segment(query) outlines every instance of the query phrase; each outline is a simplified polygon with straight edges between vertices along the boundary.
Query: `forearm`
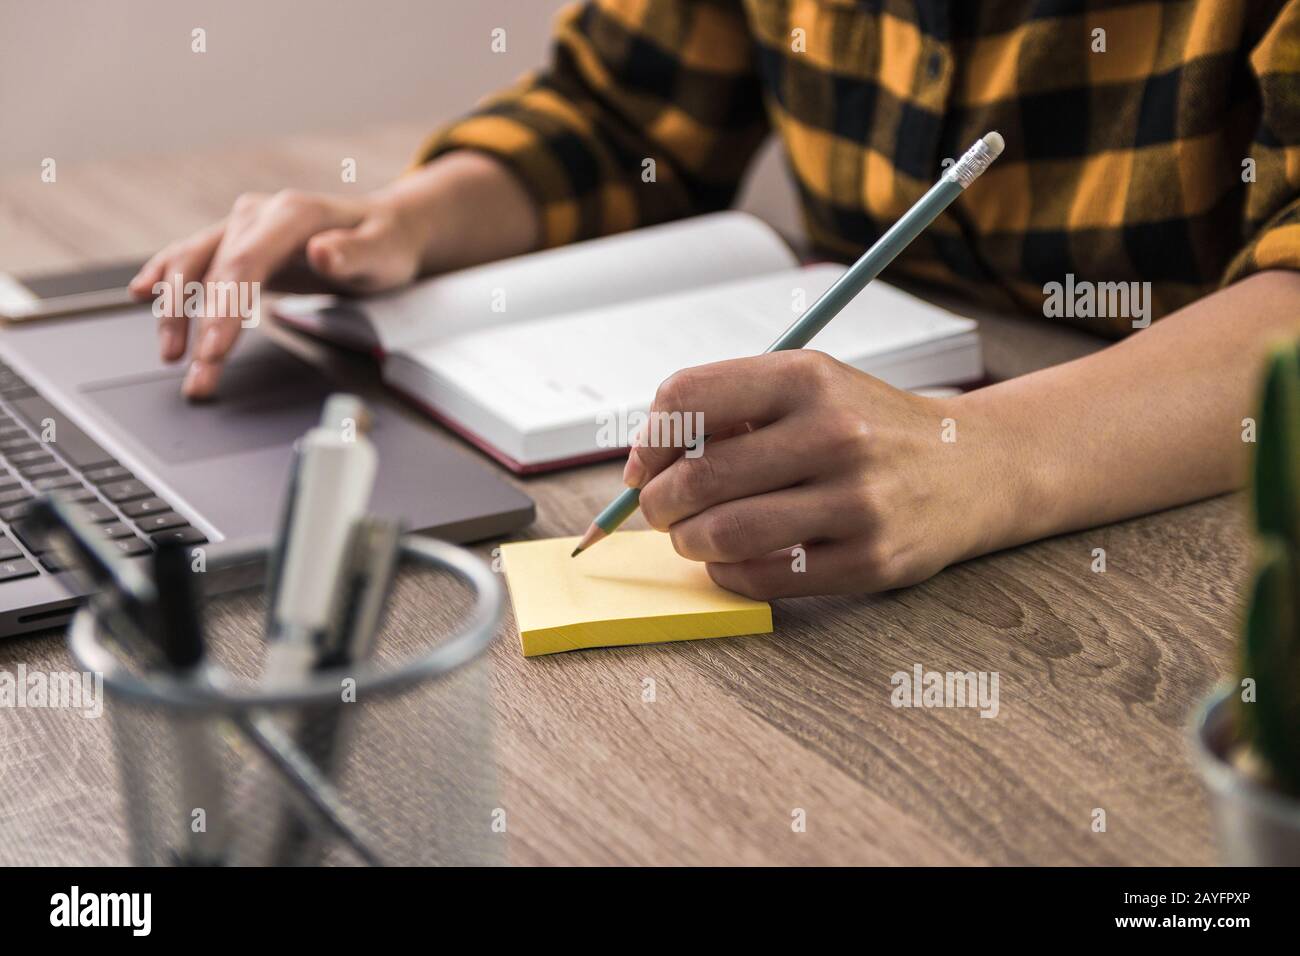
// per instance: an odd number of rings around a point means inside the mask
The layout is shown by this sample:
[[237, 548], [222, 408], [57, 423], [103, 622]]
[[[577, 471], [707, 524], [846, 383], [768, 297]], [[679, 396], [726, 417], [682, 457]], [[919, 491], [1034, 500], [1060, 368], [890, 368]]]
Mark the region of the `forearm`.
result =
[[961, 443], [968, 443], [989, 484], [994, 511], [972, 543], [971, 554], [995, 550], [1056, 533], [1090, 527], [1218, 494], [1242, 486], [1249, 452], [1242, 439], [1242, 420], [1256, 414], [1258, 378], [1269, 345], [1300, 330], [1300, 274], [1266, 271], [1198, 301], [1124, 341], [1090, 356], [967, 394], [951, 403]]
[[449, 153], [411, 172], [379, 191], [376, 198], [394, 207], [399, 221], [420, 249], [420, 273], [431, 274], [462, 268], [532, 251], [540, 244], [539, 212], [523, 186], [504, 164], [483, 153], [463, 150]]

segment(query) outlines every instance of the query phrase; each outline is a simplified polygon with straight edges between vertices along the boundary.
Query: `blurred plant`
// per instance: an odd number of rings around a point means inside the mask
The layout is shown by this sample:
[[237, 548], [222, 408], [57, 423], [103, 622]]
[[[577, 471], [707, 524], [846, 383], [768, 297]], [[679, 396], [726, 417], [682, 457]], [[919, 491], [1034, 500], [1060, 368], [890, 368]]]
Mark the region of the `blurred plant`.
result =
[[1268, 363], [1259, 415], [1253, 479], [1253, 517], [1256, 533], [1256, 570], [1248, 596], [1242, 657], [1243, 677], [1254, 679], [1255, 700], [1239, 705], [1243, 740], [1250, 748], [1252, 761], [1258, 761], [1268, 784], [1300, 797], [1300, 618], [1296, 617], [1300, 587], [1300, 345], [1293, 343], [1275, 349]]

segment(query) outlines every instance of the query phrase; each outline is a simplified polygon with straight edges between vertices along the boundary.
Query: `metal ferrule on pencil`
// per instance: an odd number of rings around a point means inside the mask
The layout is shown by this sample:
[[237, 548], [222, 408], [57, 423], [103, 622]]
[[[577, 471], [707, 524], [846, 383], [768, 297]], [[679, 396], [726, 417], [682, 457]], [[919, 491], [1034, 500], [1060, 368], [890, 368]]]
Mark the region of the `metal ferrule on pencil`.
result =
[[964, 191], [983, 173], [1002, 151], [1003, 140], [997, 133], [993, 133], [976, 141], [966, 152], [945, 174], [947, 178], [958, 183]]

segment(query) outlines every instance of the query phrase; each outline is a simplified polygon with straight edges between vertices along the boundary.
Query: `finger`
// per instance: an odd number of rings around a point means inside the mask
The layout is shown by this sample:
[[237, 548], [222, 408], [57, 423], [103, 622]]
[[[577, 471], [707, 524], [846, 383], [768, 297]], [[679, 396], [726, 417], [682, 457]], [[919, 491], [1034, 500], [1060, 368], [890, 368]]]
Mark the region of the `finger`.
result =
[[740, 424], [728, 427], [716, 432], [709, 433], [708, 438], [709, 442], [715, 444], [726, 440], [734, 436], [747, 433], [754, 431], [753, 426], [749, 423], [742, 423]]
[[168, 245], [151, 257], [128, 283], [128, 291], [137, 299], [146, 299], [156, 295], [154, 288], [156, 283], [168, 278], [168, 266], [178, 264], [186, 265], [200, 261], [205, 267], [216, 248], [225, 227], [224, 219], [201, 230], [185, 240]]
[[723, 588], [757, 600], [842, 593], [867, 593], [886, 589], [886, 585], [861, 573], [862, 558], [860, 553], [865, 545], [861, 538], [822, 544], [799, 545], [746, 561], [734, 563], [709, 562], [705, 567], [713, 581]]
[[224, 223], [218, 223], [201, 231], [190, 238], [165, 249], [153, 258], [132, 282], [133, 295], [137, 288], [149, 295], [161, 294], [160, 283], [165, 283], [170, 293], [163, 298], [161, 310], [155, 310], [159, 318], [158, 334], [160, 355], [164, 361], [176, 361], [185, 353], [188, 323], [184, 308], [186, 283], [200, 279], [206, 270], [223, 233]]
[[358, 242], [353, 229], [335, 229], [318, 233], [308, 241], [306, 249], [308, 265], [319, 275], [337, 282], [346, 281], [344, 277], [356, 274], [360, 269], [360, 263], [365, 257], [364, 241]]
[[200, 399], [209, 397], [215, 393], [219, 380], [221, 369], [220, 363], [212, 363], [196, 360], [191, 363], [182, 385], [182, 393], [189, 399]]
[[[806, 356], [814, 353], [787, 352], [761, 355], [690, 368], [674, 374], [660, 386], [650, 410], [648, 425], [670, 422], [698, 422], [706, 432], [721, 431], [746, 422], [758, 428], [781, 417], [801, 401], [805, 393], [802, 381], [804, 367], [812, 363]], [[661, 439], [646, 441], [643, 433], [629, 454], [623, 480], [631, 487], [641, 487], [683, 453], [680, 444], [662, 439], [663, 433], [683, 429], [659, 428]]]
[[[354, 225], [361, 217], [360, 205], [325, 197], [315, 197], [287, 190], [263, 202], [260, 210], [243, 228], [227, 230], [216, 250], [204, 279], [205, 283], [234, 283], [237, 290], [244, 284], [264, 282], [303, 248], [310, 237], [320, 230]], [[226, 298], [224, 305], [207, 300], [193, 363], [182, 387], [184, 394], [193, 399], [212, 395], [219, 378], [221, 365], [237, 339], [244, 318], [231, 306], [248, 299], [242, 292]]]
[[688, 452], [653, 477], [642, 489], [639, 501], [643, 516], [652, 528], [663, 530], [720, 503], [787, 488], [816, 474], [815, 432], [801, 425], [796, 415], [770, 425], [716, 442], [712, 439], [698, 452]]
[[676, 552], [691, 560], [732, 563], [752, 560], [795, 545], [860, 535], [867, 530], [865, 514], [853, 510], [850, 496], [821, 484], [791, 488], [718, 504], [673, 525], [669, 531]]
[[415, 267], [414, 258], [403, 249], [390, 224], [375, 218], [368, 218], [355, 228], [326, 230], [312, 237], [307, 244], [307, 262], [317, 273], [335, 283], [363, 290], [384, 288], [399, 284], [413, 277]]
[[128, 290], [132, 297], [138, 301], [142, 301], [152, 297], [154, 285], [161, 280], [163, 272], [163, 265], [170, 250], [165, 248], [152, 256], [128, 283]]
[[323, 231], [354, 227], [362, 221], [365, 209], [358, 203], [333, 197], [317, 196], [286, 190], [262, 201], [254, 213], [237, 216], [238, 224], [227, 230], [212, 258], [210, 279], [250, 282], [263, 282], [286, 265], [296, 255], [305, 249], [309, 239]]

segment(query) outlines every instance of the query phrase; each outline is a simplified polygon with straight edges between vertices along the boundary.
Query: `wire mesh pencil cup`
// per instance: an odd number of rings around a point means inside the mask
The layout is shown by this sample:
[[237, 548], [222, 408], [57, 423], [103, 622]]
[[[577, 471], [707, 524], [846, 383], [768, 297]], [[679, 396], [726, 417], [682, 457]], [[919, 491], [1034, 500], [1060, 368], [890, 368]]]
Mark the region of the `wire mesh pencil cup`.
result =
[[[69, 646], [81, 669], [101, 674], [112, 725], [134, 865], [491, 865], [503, 859], [502, 836], [494, 827], [497, 811], [487, 650], [502, 615], [503, 593], [496, 576], [470, 552], [441, 541], [407, 535], [401, 541], [401, 562], [449, 572], [470, 589], [472, 600], [456, 632], [441, 638], [420, 635], [421, 650], [393, 654], [398, 630], [383, 627], [366, 662], [314, 673], [297, 684], [268, 689], [216, 665], [201, 679], [190, 680], [149, 667], [146, 659], [106, 630], [88, 607], [77, 614], [69, 630]], [[258, 552], [227, 556], [223, 564], [247, 564]]]

